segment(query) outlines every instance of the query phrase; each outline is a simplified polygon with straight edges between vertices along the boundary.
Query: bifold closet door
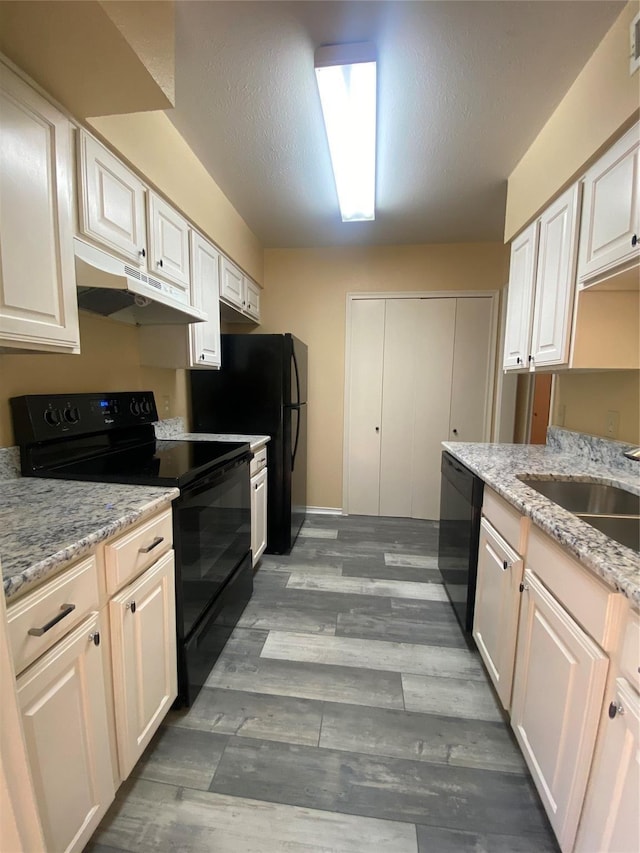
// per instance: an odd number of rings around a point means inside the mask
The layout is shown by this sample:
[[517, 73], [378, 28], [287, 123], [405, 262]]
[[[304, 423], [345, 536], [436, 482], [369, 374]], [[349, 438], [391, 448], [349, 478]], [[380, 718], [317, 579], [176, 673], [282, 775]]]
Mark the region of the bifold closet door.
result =
[[348, 408], [348, 511], [352, 514], [379, 515], [381, 419], [382, 409], [382, 388], [385, 322], [385, 299], [380, 299], [353, 300], [351, 308], [349, 389]]
[[493, 323], [493, 299], [484, 297], [456, 298], [456, 312], [451, 405], [448, 439], [452, 441], [479, 442], [489, 440], [486, 436], [487, 417], [490, 407], [492, 337]]
[[451, 400], [456, 308], [456, 299], [451, 298], [387, 300], [385, 321], [380, 466], [379, 514], [383, 516], [430, 518], [438, 518], [441, 443], [448, 435]]

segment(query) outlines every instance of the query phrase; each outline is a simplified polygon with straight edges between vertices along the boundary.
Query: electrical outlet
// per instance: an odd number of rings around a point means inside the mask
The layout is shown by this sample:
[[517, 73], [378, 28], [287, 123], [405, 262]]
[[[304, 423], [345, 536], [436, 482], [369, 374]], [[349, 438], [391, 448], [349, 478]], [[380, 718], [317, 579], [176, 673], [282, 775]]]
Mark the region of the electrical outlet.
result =
[[616, 438], [619, 430], [619, 412], [615, 411], [608, 411], [606, 417], [606, 435], [610, 438]]
[[170, 415], [170, 396], [165, 394], [162, 398], [162, 410], [164, 415]]

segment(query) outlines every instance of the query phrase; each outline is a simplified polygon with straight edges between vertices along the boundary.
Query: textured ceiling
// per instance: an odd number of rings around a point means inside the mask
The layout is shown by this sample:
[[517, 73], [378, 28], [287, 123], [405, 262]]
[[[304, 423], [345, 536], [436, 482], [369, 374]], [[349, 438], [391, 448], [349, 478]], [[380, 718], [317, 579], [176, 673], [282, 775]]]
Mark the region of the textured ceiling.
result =
[[[183, 0], [176, 4], [176, 109], [169, 112], [171, 119], [258, 238], [268, 247], [480, 241], [502, 240], [507, 178], [624, 6], [624, 2], [558, 2], [489, 2], [452, 0], [416, 2], [220, 2]], [[313, 67], [314, 49], [320, 45], [372, 40], [379, 51], [376, 222], [341, 223]]]

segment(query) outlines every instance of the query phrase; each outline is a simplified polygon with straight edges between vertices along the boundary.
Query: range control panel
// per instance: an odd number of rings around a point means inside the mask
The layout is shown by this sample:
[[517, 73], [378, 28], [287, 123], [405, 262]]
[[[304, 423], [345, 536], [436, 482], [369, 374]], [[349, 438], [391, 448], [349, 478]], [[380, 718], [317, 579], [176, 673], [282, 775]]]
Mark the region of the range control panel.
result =
[[22, 446], [31, 443], [104, 431], [110, 429], [151, 423], [158, 420], [153, 391], [136, 392], [108, 392], [103, 394], [29, 395], [10, 399], [16, 443]]

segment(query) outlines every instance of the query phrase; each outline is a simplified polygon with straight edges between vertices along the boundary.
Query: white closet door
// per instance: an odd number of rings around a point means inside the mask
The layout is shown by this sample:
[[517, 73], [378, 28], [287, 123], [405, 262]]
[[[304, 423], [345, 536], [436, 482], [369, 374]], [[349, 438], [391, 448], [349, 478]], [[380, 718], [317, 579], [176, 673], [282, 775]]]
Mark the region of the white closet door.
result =
[[414, 428], [414, 407], [416, 375], [416, 313], [420, 305], [420, 299], [399, 299], [387, 301], [384, 337], [384, 358], [382, 391], [382, 441], [380, 457], [380, 516], [411, 517]]
[[450, 427], [448, 438], [453, 441], [480, 442], [489, 440], [486, 434], [487, 414], [490, 403], [489, 397], [490, 381], [490, 362], [492, 337], [493, 300], [489, 298], [458, 298], [456, 302], [456, 313]]
[[[418, 300], [413, 309], [416, 327], [413, 338], [415, 363], [413, 437], [412, 451], [408, 459], [410, 478], [404, 485], [404, 490], [410, 493], [410, 512], [400, 513], [390, 511], [380, 514], [405, 515], [415, 518], [439, 519], [440, 488], [441, 442], [448, 439], [451, 406], [454, 357], [454, 342], [456, 334], [456, 302], [455, 298], [430, 298]], [[408, 447], [399, 446], [394, 449], [396, 454], [407, 454]], [[385, 448], [383, 435], [383, 455]]]
[[384, 330], [385, 322], [385, 299], [380, 299], [354, 300], [351, 307], [350, 342], [350, 354], [347, 452], [348, 478], [348, 510], [350, 514], [379, 515], [380, 451]]

